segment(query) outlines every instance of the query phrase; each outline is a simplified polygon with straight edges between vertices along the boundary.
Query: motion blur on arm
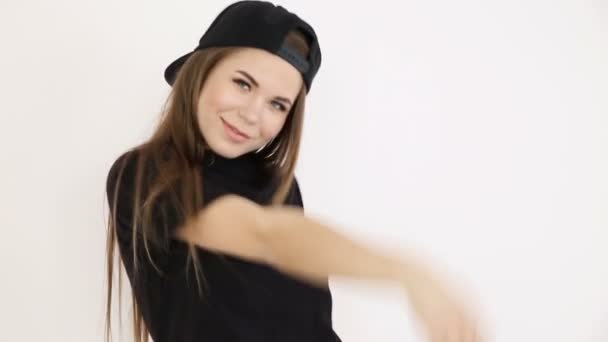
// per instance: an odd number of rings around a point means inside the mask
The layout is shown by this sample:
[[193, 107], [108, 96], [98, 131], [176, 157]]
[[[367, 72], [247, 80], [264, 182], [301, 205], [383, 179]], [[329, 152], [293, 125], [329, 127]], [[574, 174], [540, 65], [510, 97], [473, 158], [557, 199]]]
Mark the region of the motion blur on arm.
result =
[[448, 341], [463, 342], [482, 341], [480, 328], [474, 315], [455, 294], [430, 271], [413, 257], [396, 256], [370, 248], [338, 232], [327, 225], [305, 215], [301, 209], [287, 206], [275, 206], [265, 207], [238, 196], [228, 195], [216, 200], [176, 232], [178, 238], [209, 249], [268, 264], [284, 272], [316, 286], [327, 286], [327, 278], [333, 275], [364, 279], [396, 282], [405, 290], [411, 299], [411, 304], [427, 331], [431, 342]]

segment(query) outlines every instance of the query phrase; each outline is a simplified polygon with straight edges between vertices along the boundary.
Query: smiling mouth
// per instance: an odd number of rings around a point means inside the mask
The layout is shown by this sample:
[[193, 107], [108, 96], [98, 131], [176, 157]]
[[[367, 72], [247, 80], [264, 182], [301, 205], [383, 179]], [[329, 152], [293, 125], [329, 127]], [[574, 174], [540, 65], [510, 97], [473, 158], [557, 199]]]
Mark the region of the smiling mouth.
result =
[[235, 133], [240, 135], [244, 137], [245, 138], [249, 139], [250, 137], [250, 136], [246, 134], [239, 130], [235, 127], [230, 124], [222, 118], [221, 119], [224, 123], [226, 125], [235, 132]]

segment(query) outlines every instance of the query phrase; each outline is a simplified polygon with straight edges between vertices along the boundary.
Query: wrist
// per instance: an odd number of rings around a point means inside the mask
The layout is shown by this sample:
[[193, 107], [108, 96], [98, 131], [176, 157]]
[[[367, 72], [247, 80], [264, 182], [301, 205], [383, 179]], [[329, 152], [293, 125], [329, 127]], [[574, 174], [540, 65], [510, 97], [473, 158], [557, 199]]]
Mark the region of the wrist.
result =
[[411, 258], [395, 258], [392, 267], [392, 278], [396, 281], [398, 285], [405, 289], [408, 292], [414, 287], [422, 280], [425, 275], [422, 265], [418, 263], [415, 259], [410, 257]]

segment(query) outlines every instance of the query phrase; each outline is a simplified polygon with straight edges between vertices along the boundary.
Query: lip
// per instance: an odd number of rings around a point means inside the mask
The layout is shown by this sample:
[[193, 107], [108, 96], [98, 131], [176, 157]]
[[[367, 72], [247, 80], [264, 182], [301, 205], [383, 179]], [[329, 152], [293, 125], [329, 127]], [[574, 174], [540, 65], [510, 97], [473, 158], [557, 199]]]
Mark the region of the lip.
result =
[[243, 140], [250, 139], [250, 136], [244, 133], [228, 123], [228, 122], [221, 118], [225, 128], [230, 135], [234, 137], [238, 140]]

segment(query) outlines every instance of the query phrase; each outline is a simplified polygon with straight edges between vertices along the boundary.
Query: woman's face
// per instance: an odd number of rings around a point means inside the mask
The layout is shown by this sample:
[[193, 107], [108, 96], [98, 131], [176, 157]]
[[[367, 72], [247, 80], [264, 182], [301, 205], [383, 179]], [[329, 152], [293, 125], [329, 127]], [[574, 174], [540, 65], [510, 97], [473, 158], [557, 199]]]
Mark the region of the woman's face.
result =
[[266, 144], [280, 132], [303, 84], [302, 77], [298, 70], [282, 58], [261, 49], [251, 48], [242, 48], [220, 61], [209, 74], [199, 96], [197, 107], [197, 117], [200, 130], [208, 145], [217, 153], [227, 158], [234, 158], [251, 151], [256, 150]]

